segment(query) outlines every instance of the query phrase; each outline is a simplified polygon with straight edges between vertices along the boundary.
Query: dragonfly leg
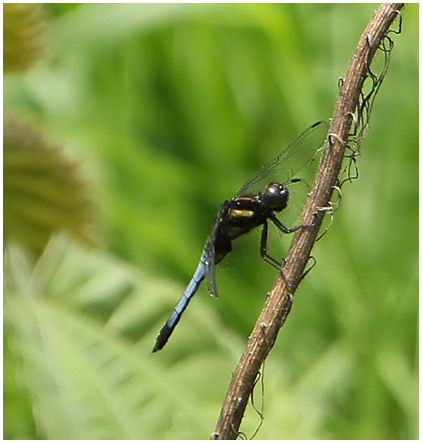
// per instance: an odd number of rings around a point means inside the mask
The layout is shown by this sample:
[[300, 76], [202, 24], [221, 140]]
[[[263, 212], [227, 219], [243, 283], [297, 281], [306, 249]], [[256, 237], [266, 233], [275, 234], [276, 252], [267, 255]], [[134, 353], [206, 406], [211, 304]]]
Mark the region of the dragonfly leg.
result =
[[[285, 277], [281, 269], [281, 264], [273, 258], [269, 256], [266, 252], [266, 247], [268, 226], [266, 221], [264, 224], [261, 240], [261, 254], [265, 260], [277, 268], [288, 286], [291, 286]], [[301, 225], [290, 229], [286, 228], [274, 214], [271, 214], [270, 217], [271, 221], [284, 233], [292, 233], [299, 229], [306, 227], [311, 227], [314, 225]], [[305, 272], [301, 277], [301, 281], [313, 267], [316, 263], [314, 262]], [[311, 255], [310, 259], [311, 257], [314, 261], [316, 260]], [[280, 266], [278, 267], [274, 264], [276, 263]], [[283, 258], [283, 264], [285, 261]], [[274, 262], [270, 262], [271, 259]]]
[[261, 236], [260, 253], [263, 259], [268, 263], [274, 267], [279, 271], [280, 271], [282, 264], [274, 258], [270, 256], [267, 252], [267, 248], [268, 228], [268, 223], [266, 219], [263, 224], [263, 227]]
[[300, 225], [296, 227], [292, 228], [288, 228], [282, 224], [278, 218], [273, 214], [271, 214], [270, 217], [271, 221], [284, 233], [292, 233], [300, 229], [307, 227], [311, 227], [315, 226], [313, 224], [307, 225]]

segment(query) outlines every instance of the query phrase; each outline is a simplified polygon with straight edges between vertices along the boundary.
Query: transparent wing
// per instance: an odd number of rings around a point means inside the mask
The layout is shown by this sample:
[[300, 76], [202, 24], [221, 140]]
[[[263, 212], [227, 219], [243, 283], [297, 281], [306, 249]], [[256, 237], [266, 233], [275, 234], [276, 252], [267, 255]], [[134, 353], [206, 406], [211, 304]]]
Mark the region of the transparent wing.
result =
[[325, 139], [328, 129], [327, 122], [320, 121], [315, 123], [300, 135], [284, 150], [275, 158], [260, 169], [238, 192], [237, 196], [246, 195], [251, 195], [259, 193], [271, 182], [284, 183], [286, 182], [311, 161], [317, 149], [321, 146]]
[[300, 216], [304, 207], [310, 188], [309, 184], [304, 181], [298, 182], [291, 182], [284, 185], [289, 191], [289, 195], [287, 207], [280, 212], [275, 213], [276, 217], [283, 223], [283, 225], [290, 229], [298, 226]]
[[206, 246], [207, 256], [205, 268], [205, 273], [208, 291], [210, 295], [216, 298], [218, 297], [218, 293], [217, 289], [215, 271], [215, 254], [214, 241], [208, 240]]
[[205, 267], [205, 276], [208, 290], [210, 295], [217, 298], [218, 294], [216, 282], [215, 271], [216, 259], [215, 242], [217, 230], [222, 217], [225, 211], [224, 205], [221, 205], [218, 213], [213, 225], [210, 236], [208, 238], [204, 248], [203, 256]]

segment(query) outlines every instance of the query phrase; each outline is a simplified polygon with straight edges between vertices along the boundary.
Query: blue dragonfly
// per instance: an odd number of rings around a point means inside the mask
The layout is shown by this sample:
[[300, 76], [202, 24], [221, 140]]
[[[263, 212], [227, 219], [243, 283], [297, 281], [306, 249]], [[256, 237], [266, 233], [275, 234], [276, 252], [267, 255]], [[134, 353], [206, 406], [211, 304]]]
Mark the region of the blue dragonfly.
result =
[[[194, 274], [178, 302], [159, 333], [152, 352], [156, 352], [164, 347], [181, 317], [202, 281], [206, 279], [208, 290], [213, 297], [218, 297], [215, 274], [215, 267], [232, 249], [232, 241], [255, 228], [262, 225], [260, 252], [263, 259], [277, 269], [281, 270], [281, 263], [267, 253], [268, 221], [271, 221], [282, 233], [291, 233], [304, 226], [289, 227], [288, 221], [297, 218], [302, 208], [297, 204], [290, 203], [297, 187], [304, 182], [299, 178], [291, 177], [312, 161], [317, 149], [321, 146], [325, 139], [328, 128], [327, 122], [319, 121], [307, 129], [276, 157], [264, 166], [241, 188], [234, 198], [224, 201], [220, 208]], [[279, 214], [278, 218], [275, 213]]]

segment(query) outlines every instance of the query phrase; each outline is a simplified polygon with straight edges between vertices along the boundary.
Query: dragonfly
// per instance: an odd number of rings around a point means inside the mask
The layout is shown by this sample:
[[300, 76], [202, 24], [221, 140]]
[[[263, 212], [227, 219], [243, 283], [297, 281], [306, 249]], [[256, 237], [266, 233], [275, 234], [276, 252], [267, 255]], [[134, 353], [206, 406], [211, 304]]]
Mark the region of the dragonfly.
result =
[[208, 290], [211, 296], [218, 297], [215, 273], [215, 267], [232, 249], [232, 241], [257, 227], [262, 226], [260, 249], [260, 254], [264, 260], [281, 272], [281, 263], [267, 253], [268, 226], [270, 221], [283, 233], [291, 233], [306, 226], [297, 226], [290, 229], [286, 221], [300, 215], [301, 207], [289, 203], [296, 187], [304, 182], [299, 178], [291, 178], [313, 160], [317, 149], [321, 146], [325, 139], [328, 128], [327, 122], [321, 121], [315, 123], [298, 136], [292, 143], [277, 156], [258, 171], [239, 191], [232, 199], [224, 201], [220, 207], [209, 236], [206, 241], [200, 260], [192, 277], [180, 299], [157, 336], [152, 352], [156, 352], [164, 347], [202, 281], [206, 280]]

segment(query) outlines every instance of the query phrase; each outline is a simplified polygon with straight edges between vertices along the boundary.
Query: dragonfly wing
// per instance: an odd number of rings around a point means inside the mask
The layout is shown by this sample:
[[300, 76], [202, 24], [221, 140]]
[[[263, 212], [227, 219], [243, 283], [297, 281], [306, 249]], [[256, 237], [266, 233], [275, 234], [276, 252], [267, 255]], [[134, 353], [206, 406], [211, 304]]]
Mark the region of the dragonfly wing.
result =
[[208, 291], [209, 291], [210, 295], [217, 298], [218, 294], [216, 282], [215, 269], [215, 244], [211, 237], [207, 241], [206, 245], [203, 252], [206, 252], [205, 265], [205, 273]]
[[202, 258], [205, 265], [205, 274], [207, 285], [208, 290], [210, 295], [217, 298], [218, 296], [217, 286], [216, 282], [215, 269], [216, 264], [223, 258], [225, 254], [217, 259], [218, 252], [216, 249], [216, 242], [218, 235], [218, 230], [221, 224], [222, 220], [225, 215], [227, 211], [227, 202], [224, 202], [220, 207], [219, 211], [217, 215], [212, 228], [211, 233], [207, 240], [204, 250]]
[[293, 228], [297, 226], [304, 206], [310, 190], [309, 184], [302, 180], [297, 182], [291, 182], [285, 185], [289, 192], [289, 195], [287, 207], [282, 211], [276, 214], [278, 219], [288, 228]]
[[284, 150], [275, 158], [260, 169], [238, 192], [237, 196], [244, 195], [255, 194], [261, 191], [271, 182], [283, 183], [288, 181], [295, 174], [311, 162], [316, 151], [322, 144], [325, 139], [328, 128], [327, 122], [320, 121], [315, 123], [301, 134]]

